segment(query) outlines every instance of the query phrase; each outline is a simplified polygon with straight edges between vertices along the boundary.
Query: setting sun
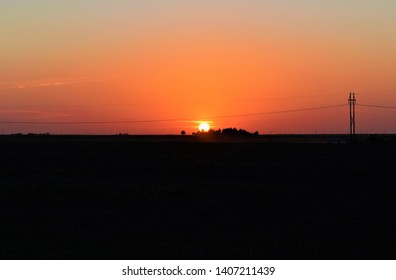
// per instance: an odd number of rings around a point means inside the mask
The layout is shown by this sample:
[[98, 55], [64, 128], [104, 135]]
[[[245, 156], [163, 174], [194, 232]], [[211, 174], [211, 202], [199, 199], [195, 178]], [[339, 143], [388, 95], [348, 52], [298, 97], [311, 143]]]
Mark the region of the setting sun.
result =
[[208, 132], [210, 128], [209, 124], [205, 122], [203, 122], [199, 124], [199, 131], [202, 132]]

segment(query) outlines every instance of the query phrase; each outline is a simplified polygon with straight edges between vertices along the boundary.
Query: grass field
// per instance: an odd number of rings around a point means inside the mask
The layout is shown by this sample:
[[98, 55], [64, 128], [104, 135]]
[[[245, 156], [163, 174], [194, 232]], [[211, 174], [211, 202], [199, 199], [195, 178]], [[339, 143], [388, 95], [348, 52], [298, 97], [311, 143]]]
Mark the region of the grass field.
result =
[[299, 137], [260, 137], [256, 139], [207, 139], [188, 136], [102, 136], [1, 136], [0, 141], [0, 259], [396, 259], [396, 143], [391, 139], [383, 143], [326, 144], [327, 136]]

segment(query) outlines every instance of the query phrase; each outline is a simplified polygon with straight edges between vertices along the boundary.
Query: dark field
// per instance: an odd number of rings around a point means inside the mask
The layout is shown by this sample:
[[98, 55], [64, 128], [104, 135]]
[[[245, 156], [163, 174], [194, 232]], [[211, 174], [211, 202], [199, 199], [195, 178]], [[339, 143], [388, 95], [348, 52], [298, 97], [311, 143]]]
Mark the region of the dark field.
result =
[[328, 144], [321, 137], [282, 141], [270, 141], [264, 137], [255, 139], [218, 141], [188, 137], [154, 137], [2, 136], [0, 140], [0, 259], [396, 259], [396, 144], [393, 140], [382, 143]]

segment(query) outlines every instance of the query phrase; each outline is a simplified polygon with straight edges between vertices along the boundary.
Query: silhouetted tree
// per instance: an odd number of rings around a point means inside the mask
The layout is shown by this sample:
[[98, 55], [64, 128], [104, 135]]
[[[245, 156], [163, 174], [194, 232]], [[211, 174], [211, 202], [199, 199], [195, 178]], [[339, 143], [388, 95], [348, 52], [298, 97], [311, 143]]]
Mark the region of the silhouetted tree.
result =
[[185, 135], [186, 133], [183, 129], [181, 132], [181, 135]]
[[250, 136], [253, 134], [247, 131], [243, 129], [239, 129], [239, 130], [235, 128], [225, 128], [227, 129], [223, 129], [222, 133], [223, 135], [234, 136]]
[[221, 129], [216, 130], [212, 129], [210, 129], [207, 133], [207, 134], [214, 135], [221, 135], [222, 132]]
[[201, 135], [220, 136], [241, 136], [245, 137], [256, 136], [260, 135], [258, 131], [251, 133], [243, 129], [231, 128], [226, 128], [222, 130], [220, 129], [217, 130], [211, 129], [207, 132], [201, 131], [191, 133], [194, 135]]

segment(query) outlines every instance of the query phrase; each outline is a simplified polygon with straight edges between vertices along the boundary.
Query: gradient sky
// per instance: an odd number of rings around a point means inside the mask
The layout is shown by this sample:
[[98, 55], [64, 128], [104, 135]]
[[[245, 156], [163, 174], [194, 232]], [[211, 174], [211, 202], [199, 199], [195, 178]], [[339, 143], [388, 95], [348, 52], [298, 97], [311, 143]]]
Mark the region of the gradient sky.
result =
[[[199, 0], [133, 0], [127, 1], [61, 0], [0, 0], [0, 123], [3, 133], [30, 132], [108, 134], [119, 133], [142, 134], [179, 134], [182, 129], [189, 134], [197, 129], [197, 121], [209, 120], [214, 128], [238, 127], [262, 133], [347, 133], [349, 123], [347, 107], [301, 112], [238, 117], [238, 115], [345, 104], [350, 91], [356, 92], [358, 103], [365, 104], [396, 106], [396, 1], [390, 0], [327, 0]], [[357, 107], [357, 133], [396, 133], [396, 110], [364, 107]], [[3, 122], [47, 122], [142, 121], [161, 120], [160, 122], [140, 122], [97, 124], [7, 124]]]

